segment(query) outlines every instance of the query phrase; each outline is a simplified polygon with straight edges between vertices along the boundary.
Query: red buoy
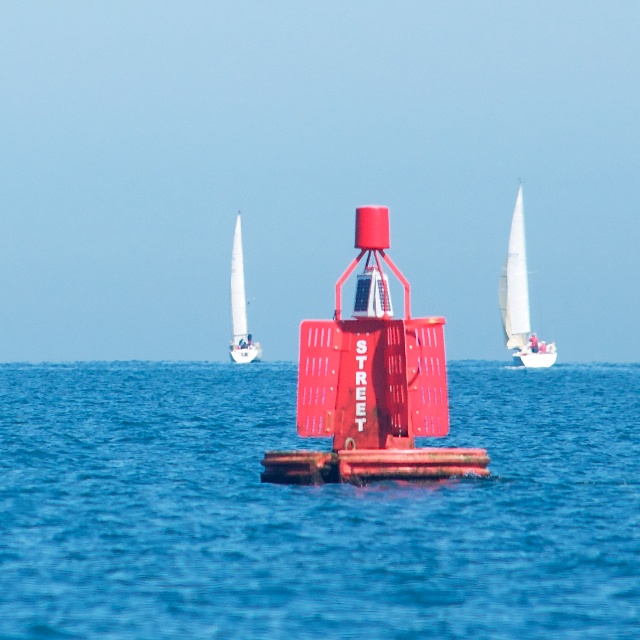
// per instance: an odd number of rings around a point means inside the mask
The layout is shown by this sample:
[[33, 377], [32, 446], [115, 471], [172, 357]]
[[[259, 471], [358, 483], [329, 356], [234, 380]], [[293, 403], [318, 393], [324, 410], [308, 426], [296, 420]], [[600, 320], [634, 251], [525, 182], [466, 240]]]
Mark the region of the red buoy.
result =
[[[356, 247], [361, 251], [336, 283], [334, 320], [306, 320], [301, 323], [297, 407], [297, 432], [302, 437], [333, 437], [333, 452], [267, 452], [262, 462], [265, 469], [261, 477], [263, 482], [291, 484], [318, 484], [328, 482], [364, 482], [393, 479], [420, 480], [470, 475], [487, 476], [489, 460], [485, 449], [439, 448], [415, 448], [415, 437], [444, 437], [450, 432], [444, 332], [445, 319], [441, 317], [410, 318], [410, 284], [383, 250], [389, 247], [389, 210], [381, 206], [366, 206], [356, 209]], [[342, 318], [341, 290], [344, 283], [364, 258], [364, 271], [358, 277], [352, 318]], [[387, 275], [383, 270], [383, 264], [388, 266], [404, 287], [404, 318], [394, 318]]]

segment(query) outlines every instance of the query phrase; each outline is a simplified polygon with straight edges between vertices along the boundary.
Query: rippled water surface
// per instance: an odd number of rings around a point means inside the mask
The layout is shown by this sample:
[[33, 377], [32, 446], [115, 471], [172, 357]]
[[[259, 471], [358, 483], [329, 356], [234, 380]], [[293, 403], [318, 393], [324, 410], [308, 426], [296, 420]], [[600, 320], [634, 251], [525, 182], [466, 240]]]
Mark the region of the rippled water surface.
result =
[[452, 424], [450, 437], [422, 445], [486, 447], [491, 457], [492, 479], [424, 484], [383, 483], [367, 486], [286, 487], [260, 484], [261, 459], [265, 449], [328, 449], [331, 441], [303, 441], [295, 435], [295, 366], [290, 364], [98, 363], [0, 366], [0, 638], [430, 638], [640, 638], [640, 365], [561, 365], [545, 371], [517, 371], [495, 362], [453, 362], [449, 367]]

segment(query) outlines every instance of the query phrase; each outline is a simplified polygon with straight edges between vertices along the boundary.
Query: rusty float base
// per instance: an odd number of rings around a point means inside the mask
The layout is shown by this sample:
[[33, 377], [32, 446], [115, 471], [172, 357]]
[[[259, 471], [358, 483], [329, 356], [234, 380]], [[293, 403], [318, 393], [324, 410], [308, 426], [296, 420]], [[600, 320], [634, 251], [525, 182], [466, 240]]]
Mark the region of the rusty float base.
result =
[[268, 483], [308, 485], [313, 484], [338, 483], [366, 484], [375, 481], [391, 480], [424, 481], [467, 476], [488, 477], [490, 473], [487, 467], [490, 461], [485, 449], [457, 448], [420, 448], [422, 449], [342, 450], [334, 452], [294, 451], [290, 452], [274, 451], [266, 452], [262, 464], [265, 469], [261, 476], [261, 482]]

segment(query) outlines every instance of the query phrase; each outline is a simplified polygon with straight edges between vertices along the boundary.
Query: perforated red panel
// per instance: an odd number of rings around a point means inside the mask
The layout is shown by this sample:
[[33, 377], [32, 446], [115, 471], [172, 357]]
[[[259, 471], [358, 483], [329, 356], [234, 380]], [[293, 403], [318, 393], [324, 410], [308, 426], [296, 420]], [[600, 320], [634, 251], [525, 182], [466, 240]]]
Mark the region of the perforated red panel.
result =
[[385, 363], [386, 377], [386, 407], [389, 413], [391, 434], [396, 437], [408, 436], [409, 422], [408, 414], [409, 402], [407, 397], [405, 343], [405, 325], [403, 320], [397, 320], [388, 322], [386, 329]]
[[339, 366], [341, 336], [338, 323], [330, 320], [313, 320], [301, 322], [298, 382], [297, 413], [297, 430], [299, 435], [309, 437], [332, 436], [334, 432], [335, 409]]
[[415, 436], [430, 436], [439, 437], [447, 435], [449, 431], [449, 418], [444, 335], [444, 318], [420, 318], [406, 321], [406, 344], [408, 387], [411, 427]]

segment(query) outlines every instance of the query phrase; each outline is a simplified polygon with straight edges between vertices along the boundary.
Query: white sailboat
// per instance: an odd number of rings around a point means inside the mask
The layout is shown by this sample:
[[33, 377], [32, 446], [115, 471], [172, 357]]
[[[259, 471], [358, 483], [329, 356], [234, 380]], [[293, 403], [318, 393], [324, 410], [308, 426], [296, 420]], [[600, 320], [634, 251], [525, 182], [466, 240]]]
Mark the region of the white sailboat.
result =
[[262, 350], [259, 343], [253, 342], [252, 335], [248, 332], [243, 257], [241, 222], [241, 217], [238, 213], [235, 229], [231, 265], [230, 299], [231, 307], [231, 316], [233, 335], [230, 346], [230, 358], [234, 363], [243, 364], [261, 360]]
[[501, 273], [499, 285], [499, 303], [506, 340], [506, 347], [513, 350], [514, 365], [530, 368], [547, 368], [553, 365], [557, 358], [556, 344], [539, 341], [536, 333], [531, 333], [529, 299], [528, 274], [527, 270], [523, 205], [522, 185], [520, 185], [512, 218], [507, 257]]

